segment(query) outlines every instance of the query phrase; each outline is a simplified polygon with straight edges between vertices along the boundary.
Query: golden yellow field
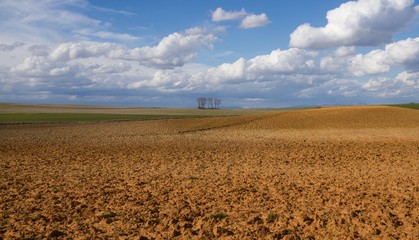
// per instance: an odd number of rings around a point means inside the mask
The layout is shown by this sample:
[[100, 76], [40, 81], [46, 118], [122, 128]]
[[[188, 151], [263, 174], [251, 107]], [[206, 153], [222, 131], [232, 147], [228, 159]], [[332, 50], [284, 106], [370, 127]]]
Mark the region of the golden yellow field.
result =
[[0, 239], [41, 239], [46, 238], [71, 239], [214, 239], [419, 239], [419, 111], [392, 107], [332, 107], [326, 108], [246, 116], [130, 122], [0, 125]]

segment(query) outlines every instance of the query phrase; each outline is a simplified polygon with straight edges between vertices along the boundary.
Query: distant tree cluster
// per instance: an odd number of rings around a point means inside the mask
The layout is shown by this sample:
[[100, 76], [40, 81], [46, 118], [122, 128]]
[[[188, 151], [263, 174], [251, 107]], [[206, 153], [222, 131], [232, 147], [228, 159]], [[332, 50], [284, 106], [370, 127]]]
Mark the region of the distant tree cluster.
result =
[[200, 109], [219, 109], [221, 104], [221, 99], [215, 98], [211, 98], [200, 97], [198, 98], [197, 99], [198, 108]]

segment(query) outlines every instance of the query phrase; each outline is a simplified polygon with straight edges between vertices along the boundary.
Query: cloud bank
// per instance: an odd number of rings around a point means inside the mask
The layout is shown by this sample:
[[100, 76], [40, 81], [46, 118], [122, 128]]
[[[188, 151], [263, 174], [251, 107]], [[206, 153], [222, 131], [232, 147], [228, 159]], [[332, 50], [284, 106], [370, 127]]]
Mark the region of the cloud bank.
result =
[[[261, 27], [271, 23], [266, 14], [250, 14], [246, 10], [230, 11], [218, 8], [213, 12], [210, 19], [215, 26], [198, 26], [166, 34], [149, 44], [134, 42], [142, 37], [126, 33], [114, 32], [105, 21], [95, 19], [72, 9], [89, 8], [88, 1], [77, 0], [66, 2], [50, 0], [25, 2], [35, 10], [30, 11], [13, 1], [1, 1], [0, 7], [0, 101], [13, 101], [120, 104], [124, 105], [169, 106], [194, 106], [196, 97], [202, 95], [222, 98], [225, 105], [247, 107], [272, 107], [325, 104], [356, 104], [384, 102], [419, 101], [419, 37], [415, 36], [393, 41], [395, 34], [412, 22], [417, 14], [413, 1], [363, 0], [345, 3], [327, 13], [328, 22], [325, 27], [315, 28], [308, 24], [301, 25], [291, 34], [290, 49], [276, 49], [246, 57], [239, 56], [228, 61], [212, 64], [205, 62], [202, 57], [212, 53], [230, 30], [217, 24], [226, 21], [236, 21], [242, 29]], [[132, 16], [129, 12], [114, 10], [98, 9], [119, 15]], [[358, 46], [375, 46], [361, 52]], [[54, 22], [55, 15], [64, 18]]]

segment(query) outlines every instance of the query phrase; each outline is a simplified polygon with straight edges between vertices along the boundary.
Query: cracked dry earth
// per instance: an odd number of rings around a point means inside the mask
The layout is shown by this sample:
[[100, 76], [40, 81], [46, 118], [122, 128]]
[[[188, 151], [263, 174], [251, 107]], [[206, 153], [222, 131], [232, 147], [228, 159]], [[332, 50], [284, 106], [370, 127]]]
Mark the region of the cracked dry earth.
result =
[[336, 107], [249, 116], [155, 121], [69, 124], [0, 125], [0, 239], [212, 239], [216, 238], [229, 239], [419, 239], [419, 111], [392, 107]]

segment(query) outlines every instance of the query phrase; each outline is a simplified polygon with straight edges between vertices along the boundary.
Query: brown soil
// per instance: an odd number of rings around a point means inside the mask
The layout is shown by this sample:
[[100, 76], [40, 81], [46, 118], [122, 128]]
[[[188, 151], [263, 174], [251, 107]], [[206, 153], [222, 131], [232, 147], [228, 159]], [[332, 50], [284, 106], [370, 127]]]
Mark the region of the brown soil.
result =
[[272, 114], [222, 118], [83, 124], [0, 125], [0, 239], [38, 238], [63, 239], [208, 239], [216, 238], [243, 239], [419, 239], [419, 111], [387, 107], [345, 107], [307, 110]]

